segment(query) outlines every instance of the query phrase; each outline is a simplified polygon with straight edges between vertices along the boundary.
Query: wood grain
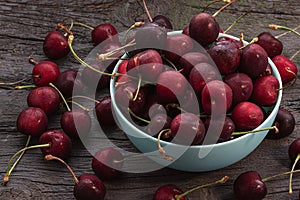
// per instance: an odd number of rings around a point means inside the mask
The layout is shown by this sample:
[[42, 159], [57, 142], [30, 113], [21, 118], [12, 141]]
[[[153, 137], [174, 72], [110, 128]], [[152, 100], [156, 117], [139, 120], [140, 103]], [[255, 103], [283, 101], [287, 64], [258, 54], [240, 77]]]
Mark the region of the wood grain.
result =
[[[84, 1], [34, 0], [1, 0], [0, 5], [0, 68], [1, 72], [0, 81], [15, 81], [31, 74], [32, 66], [27, 60], [29, 55], [40, 61], [46, 59], [42, 51], [43, 40], [46, 34], [55, 28], [55, 24], [68, 17], [72, 17], [78, 21], [93, 26], [106, 22], [114, 24], [120, 32], [125, 30], [136, 20], [147, 19], [140, 1], [134, 0], [106, 0], [98, 1], [88, 0]], [[105, 183], [107, 190], [106, 200], [127, 199], [151, 199], [156, 189], [163, 184], [174, 183], [184, 190], [205, 183], [218, 179], [225, 175], [230, 176], [230, 180], [226, 184], [195, 192], [190, 195], [189, 199], [220, 199], [225, 200], [233, 199], [232, 186], [235, 178], [241, 173], [248, 170], [256, 170], [264, 177], [290, 170], [290, 163], [287, 153], [288, 145], [296, 138], [300, 137], [300, 100], [300, 83], [296, 82], [294, 86], [285, 90], [282, 105], [293, 113], [297, 123], [295, 131], [290, 137], [280, 140], [266, 140], [251, 154], [237, 163], [224, 169], [203, 173], [188, 173], [165, 168], [154, 172], [141, 174], [129, 173], [125, 174], [117, 180]], [[44, 161], [39, 149], [28, 151], [12, 175], [8, 187], [0, 186], [0, 199], [74, 199], [72, 191], [74, 183], [69, 173], [59, 163]], [[241, 0], [220, 14], [217, 19], [223, 29], [227, 28], [236, 18], [245, 12], [251, 10], [249, 14], [238, 23], [229, 33], [238, 36], [240, 32], [244, 32], [246, 39], [250, 40], [263, 31], [269, 31], [275, 35], [284, 32], [267, 29], [268, 24], [273, 23], [293, 27], [299, 26], [300, 16], [300, 9], [299, 0], [282, 1], [278, 0], [261, 1], [247, 0]], [[17, 132], [15, 123], [19, 112], [26, 107], [26, 96], [30, 90], [18, 91], [3, 87], [0, 91], [1, 106], [0, 111], [0, 180], [4, 176], [8, 160], [16, 151], [23, 147], [27, 137]], [[186, 26], [193, 15], [201, 11], [209, 1], [183, 0], [148, 0], [149, 11], [154, 15], [161, 14], [168, 16], [176, 29], [181, 29]], [[294, 175], [294, 195], [288, 195], [288, 177], [282, 177], [267, 183], [268, 191], [267, 199], [297, 199], [300, 186], [300, 175]], [[84, 173], [92, 173], [91, 164], [92, 155], [78, 142], [74, 142], [72, 156], [68, 161], [77, 175]], [[90, 32], [83, 28], [75, 28], [76, 40], [73, 45], [81, 57], [85, 57], [93, 48], [90, 38]], [[300, 38], [292, 34], [280, 38], [284, 45], [284, 53], [288, 58], [298, 50]], [[117, 128], [111, 131], [110, 138], [116, 145], [130, 151], [136, 151], [122, 131]], [[70, 56], [57, 62], [62, 70], [70, 68], [75, 69], [79, 67], [78, 63]], [[59, 119], [62, 111], [51, 118], [50, 129], [59, 128]], [[223, 3], [217, 3], [208, 8], [207, 12], [213, 14]], [[300, 61], [299, 55], [294, 61], [299, 67]], [[106, 95], [107, 91], [99, 93], [99, 97]], [[38, 141], [31, 141], [32, 145]]]

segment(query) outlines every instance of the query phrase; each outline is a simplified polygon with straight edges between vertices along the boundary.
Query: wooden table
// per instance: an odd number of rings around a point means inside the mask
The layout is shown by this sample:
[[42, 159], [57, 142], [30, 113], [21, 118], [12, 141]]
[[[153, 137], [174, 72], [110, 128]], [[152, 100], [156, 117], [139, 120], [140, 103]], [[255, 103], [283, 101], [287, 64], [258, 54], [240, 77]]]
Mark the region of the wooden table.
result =
[[[120, 32], [125, 30], [136, 20], [147, 18], [140, 1], [131, 0], [127, 1], [121, 0], [114, 1], [110, 0], [96, 1], [89, 0], [83, 1], [59, 1], [1, 0], [0, 5], [0, 63], [1, 71], [0, 80], [3, 82], [20, 80], [31, 73], [32, 68], [27, 59], [31, 54], [38, 62], [46, 59], [42, 51], [43, 39], [48, 32], [54, 29], [56, 23], [67, 17], [71, 17], [80, 22], [95, 26], [101, 23], [108, 22], [114, 24]], [[250, 170], [257, 170], [264, 177], [290, 170], [290, 162], [287, 152], [289, 144], [296, 138], [300, 136], [299, 122], [300, 116], [299, 89], [300, 83], [296, 82], [294, 86], [284, 90], [282, 105], [293, 113], [297, 123], [294, 133], [287, 138], [279, 140], [264, 140], [260, 146], [251, 154], [237, 163], [223, 169], [202, 173], [187, 173], [166, 168], [154, 172], [138, 174], [131, 173], [125, 174], [115, 181], [105, 182], [107, 190], [106, 199], [151, 199], [156, 189], [163, 184], [174, 183], [183, 190], [218, 179], [225, 175], [231, 178], [226, 184], [194, 192], [188, 198], [193, 199], [233, 199], [232, 185], [235, 179], [240, 173]], [[43, 160], [40, 150], [36, 149], [27, 152], [13, 173], [7, 186], [0, 186], [0, 199], [73, 199], [73, 189], [74, 183], [71, 176], [63, 166], [56, 162], [48, 162]], [[220, 14], [217, 19], [223, 29], [227, 28], [237, 17], [246, 12], [251, 11], [228, 33], [238, 36], [240, 32], [244, 32], [246, 40], [250, 40], [263, 31], [270, 31], [275, 35], [283, 32], [267, 29], [268, 24], [273, 23], [293, 27], [299, 26], [300, 18], [300, 7], [299, 0], [280, 1], [276, 0], [263, 1], [241, 0]], [[1, 107], [0, 130], [0, 179], [4, 176], [8, 160], [15, 152], [24, 146], [27, 137], [16, 131], [16, 119], [21, 110], [27, 107], [26, 97], [30, 90], [14, 90], [3, 87], [0, 90]], [[177, 30], [186, 26], [193, 15], [201, 11], [209, 1], [183, 0], [150, 0], [147, 4], [152, 15], [161, 14], [169, 17]], [[300, 188], [300, 176], [295, 174], [293, 183], [294, 189], [294, 194], [288, 195], [288, 175], [266, 183], [269, 191], [266, 199], [298, 199], [298, 192]], [[78, 142], [74, 143], [72, 156], [68, 161], [77, 175], [84, 173], [92, 173], [91, 164], [92, 155]], [[90, 32], [83, 28], [77, 28], [75, 32], [77, 36], [74, 48], [78, 51], [79, 55], [84, 57], [93, 47], [90, 41]], [[284, 45], [283, 54], [290, 58], [299, 48], [300, 38], [291, 33], [280, 38]], [[122, 131], [116, 128], [110, 136], [111, 140], [119, 146], [127, 150], [135, 150]], [[77, 69], [79, 65], [70, 54], [68, 57], [57, 62], [61, 69]], [[59, 129], [60, 112], [50, 118], [49, 129]], [[208, 9], [208, 13], [214, 13], [223, 3], [217, 3]], [[293, 60], [296, 64], [300, 65], [300, 55]], [[107, 92], [103, 92], [99, 96], [107, 94]], [[31, 144], [38, 143], [34, 139]]]

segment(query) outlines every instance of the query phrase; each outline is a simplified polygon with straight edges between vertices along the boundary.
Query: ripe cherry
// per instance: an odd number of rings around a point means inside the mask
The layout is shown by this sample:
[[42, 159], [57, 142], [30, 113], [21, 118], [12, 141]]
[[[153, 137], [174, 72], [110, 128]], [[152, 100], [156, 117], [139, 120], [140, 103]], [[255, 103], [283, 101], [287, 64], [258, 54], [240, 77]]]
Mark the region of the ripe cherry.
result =
[[48, 124], [48, 120], [46, 115], [44, 111], [40, 108], [30, 107], [25, 109], [19, 114], [19, 115], [17, 119], [17, 127], [18, 131], [24, 134], [36, 137], [40, 136], [46, 129]]
[[58, 93], [55, 89], [51, 87], [46, 86], [44, 87], [40, 87], [36, 88], [29, 93], [27, 97], [27, 103], [29, 107], [36, 107], [40, 108], [48, 115], [50, 115], [54, 113], [59, 109], [60, 101], [60, 97]]
[[106, 23], [96, 26], [92, 31], [91, 34], [92, 40], [95, 46], [105, 41], [106, 42], [119, 42], [119, 40], [117, 36], [117, 31], [115, 27], [112, 24]]
[[157, 114], [151, 118], [151, 120], [148, 126], [147, 133], [152, 136], [156, 136], [161, 130], [170, 128], [172, 119], [167, 115], [165, 114], [159, 113], [161, 114]]
[[190, 72], [195, 65], [199, 63], [208, 63], [209, 59], [204, 53], [196, 52], [188, 52], [181, 57], [179, 61], [179, 66], [181, 66], [183, 70], [183, 74], [187, 77], [189, 77]]
[[283, 84], [287, 83], [295, 79], [296, 79], [298, 71], [297, 67], [291, 60], [286, 57], [282, 55], [277, 55], [279, 56], [275, 56], [272, 60], [279, 72], [282, 80]]
[[111, 102], [111, 97], [109, 96], [104, 96], [106, 97], [102, 98], [100, 102], [95, 106], [94, 113], [96, 115], [97, 119], [101, 126], [111, 126], [115, 125], [114, 115], [113, 114]]
[[64, 57], [68, 54], [70, 50], [69, 48], [67, 38], [59, 31], [56, 30], [49, 32], [45, 38], [43, 45], [43, 50], [46, 56], [51, 59], [60, 59]]
[[153, 22], [167, 29], [168, 30], [172, 30], [173, 28], [173, 27], [169, 19], [170, 18], [165, 17], [167, 16], [160, 15], [156, 15], [153, 19]]
[[[206, 133], [209, 130], [210, 135], [207, 134], [206, 136], [208, 143], [205, 144], [207, 144], [210, 142], [208, 141], [216, 142], [214, 141], [222, 142], [230, 140], [231, 136], [231, 135], [235, 130], [235, 125], [231, 118], [230, 118], [226, 116], [225, 119], [215, 119], [207, 118], [204, 123], [206, 129]], [[220, 134], [220, 127], [222, 127], [221, 132]]]
[[256, 43], [262, 47], [263, 47], [265, 51], [266, 51], [268, 55], [271, 59], [276, 56], [281, 54], [283, 49], [283, 46], [281, 41], [276, 38], [269, 32], [262, 32], [257, 36], [258, 40]]

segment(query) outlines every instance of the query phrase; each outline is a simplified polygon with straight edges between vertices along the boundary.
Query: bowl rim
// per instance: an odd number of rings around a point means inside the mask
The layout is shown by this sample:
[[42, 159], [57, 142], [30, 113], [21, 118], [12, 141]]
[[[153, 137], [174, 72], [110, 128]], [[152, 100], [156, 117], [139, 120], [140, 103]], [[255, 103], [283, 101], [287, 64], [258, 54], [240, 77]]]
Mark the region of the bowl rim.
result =
[[[113, 112], [116, 112], [126, 123], [128, 125], [134, 130], [142, 136], [138, 138], [149, 139], [151, 140], [156, 143], [158, 139], [148, 134], [134, 126], [123, 114], [117, 105], [115, 99], [115, 86], [116, 76], [110, 80], [110, 88], [109, 86], [111, 96], [112, 106]], [[167, 145], [177, 147], [181, 147], [191, 149], [202, 149], [229, 145], [251, 137], [258, 134], [263, 134], [259, 132], [254, 133], [246, 134], [230, 140], [223, 142], [212, 144], [208, 144], [202, 145], [204, 144], [185, 146], [187, 145], [178, 144], [161, 140], [160, 142], [162, 146]], [[276, 103], [272, 106], [272, 110], [268, 117], [257, 127], [252, 130], [258, 130], [265, 126], [265, 124], [269, 122], [270, 119], [276, 115], [279, 109], [282, 97], [282, 90], [279, 90]], [[279, 82], [279, 88], [282, 88], [282, 81], [279, 72], [277, 68], [270, 58], [268, 56], [268, 62], [272, 69], [272, 75], [276, 77]], [[223, 33], [219, 33], [218, 38], [223, 37], [227, 37], [239, 41], [240, 39], [234, 36], [227, 34]], [[182, 30], [173, 31], [167, 33], [169, 34], [167, 35], [182, 34]], [[114, 68], [113, 73], [116, 73], [119, 65], [124, 60], [119, 60]], [[126, 52], [121, 58], [128, 58]], [[249, 44], [247, 41], [243, 41], [245, 45]], [[124, 131], [127, 136], [129, 135]]]

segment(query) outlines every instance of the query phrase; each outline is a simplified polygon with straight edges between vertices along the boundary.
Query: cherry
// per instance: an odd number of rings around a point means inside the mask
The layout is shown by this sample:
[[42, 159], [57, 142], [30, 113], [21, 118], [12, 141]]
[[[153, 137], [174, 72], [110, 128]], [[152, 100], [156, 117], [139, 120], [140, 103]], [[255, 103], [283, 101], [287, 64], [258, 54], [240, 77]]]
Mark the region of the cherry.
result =
[[202, 91], [202, 98], [201, 100], [203, 109], [205, 113], [209, 114], [224, 115], [230, 108], [232, 104], [232, 97], [233, 95], [232, 90], [225, 82], [218, 80], [212, 80], [205, 85]]
[[194, 90], [196, 94], [200, 96], [203, 89], [206, 84], [211, 81], [216, 80], [222, 80], [218, 70], [213, 66], [207, 63], [199, 63], [193, 67], [189, 75], [189, 81]]
[[[121, 74], [126, 74], [127, 72], [127, 68], [129, 60], [125, 60], [121, 62], [118, 67], [118, 73]], [[130, 80], [128, 76], [124, 76], [120, 75], [117, 78], [117, 82], [126, 82]]]
[[121, 174], [121, 169], [123, 165], [123, 156], [117, 149], [110, 147], [106, 148], [103, 148], [97, 151], [94, 156], [92, 160], [92, 168], [96, 175], [102, 180], [111, 180], [117, 177]]
[[75, 174], [69, 165], [63, 160], [55, 156], [51, 155], [46, 155], [44, 160], [56, 160], [60, 162], [65, 165], [73, 177], [75, 181], [75, 185], [73, 189], [73, 194], [76, 200], [87, 200], [85, 199], [94, 200], [104, 200], [104, 198], [106, 194], [106, 188], [102, 181], [95, 175], [91, 174], [82, 174], [78, 179]]
[[97, 26], [92, 30], [91, 34], [92, 40], [95, 46], [105, 41], [105, 43], [108, 42], [119, 42], [119, 40], [117, 36], [116, 36], [118, 33], [116, 29], [112, 24], [108, 23], [104, 23]]
[[230, 178], [227, 176], [225, 176], [221, 179], [207, 184], [201, 185], [184, 192], [175, 185], [173, 184], [169, 184], [161, 186], [157, 189], [154, 195], [153, 200], [186, 200], [187, 198], [186, 196], [192, 192], [193, 192], [200, 189], [213, 186], [219, 184], [224, 184]]
[[[208, 139], [214, 142], [214, 141], [223, 142], [230, 140], [232, 134], [235, 130], [235, 125], [231, 118], [230, 118], [226, 116], [225, 119], [215, 119], [207, 118], [204, 123], [207, 132], [209, 128], [210, 129], [210, 133], [214, 134], [206, 136], [212, 139]], [[222, 127], [221, 133], [219, 134], [219, 127]], [[215, 137], [218, 137], [216, 141]], [[215, 129], [218, 130], [218, 131], [215, 131]]]
[[58, 93], [55, 89], [51, 87], [46, 86], [44, 87], [40, 87], [36, 88], [29, 93], [27, 97], [27, 103], [29, 107], [37, 107], [42, 109], [45, 113], [45, 114], [50, 115], [54, 113], [59, 109], [60, 101], [60, 97]]
[[104, 200], [104, 198], [106, 194], [106, 190], [105, 186], [101, 180], [96, 176], [92, 174], [83, 174], [78, 178], [78, 182], [74, 187], [74, 191], [73, 193], [76, 200], [87, 200], [85, 199], [94, 200]]
[[245, 101], [247, 101], [251, 96], [253, 89], [253, 83], [251, 78], [247, 75], [243, 73], [234, 73], [224, 77], [223, 81], [229, 85], [232, 90], [233, 94], [233, 105], [235, 105], [240, 102]]
[[234, 43], [227, 40], [223, 41], [221, 41], [214, 43], [214, 44], [208, 51], [209, 54], [217, 66], [219, 70], [222, 75], [230, 74], [236, 71], [239, 65], [240, 60], [242, 55], [241, 51]]
[[24, 134], [36, 137], [40, 136], [46, 129], [48, 124], [48, 120], [46, 115], [44, 111], [40, 108], [30, 107], [25, 109], [19, 114], [19, 115], [17, 119], [17, 127], [18, 131]]
[[161, 130], [170, 128], [172, 119], [168, 116], [165, 114], [160, 114], [162, 113], [158, 114], [157, 114], [151, 118], [151, 120], [148, 126], [148, 130], [147, 133], [152, 136], [154, 136], [158, 134]]
[[[54, 84], [61, 92], [65, 98], [67, 98], [71, 97], [74, 92], [76, 93], [77, 92], [82, 92], [84, 86], [82, 82], [79, 78], [75, 78], [77, 77], [77, 71], [70, 69], [63, 71], [58, 77], [54, 83]], [[76, 88], [76, 91], [75, 90], [73, 91], [74, 88]]]
[[106, 96], [95, 106], [94, 113], [96, 115], [97, 119], [101, 126], [111, 126], [115, 125], [114, 115], [113, 114], [111, 102], [111, 98], [110, 96]]
[[214, 17], [206, 13], [199, 13], [201, 14], [196, 14], [191, 20], [189, 26], [189, 33], [190, 37], [197, 41], [200, 45], [207, 46], [217, 39], [219, 32], [220, 27], [219, 26]]
[[183, 97], [185, 91], [187, 87], [187, 81], [184, 76], [180, 73], [176, 71], [163, 71], [159, 76], [157, 80], [157, 86], [156, 88], [157, 94], [162, 102], [173, 102], [177, 100], [177, 98]]
[[68, 54], [70, 50], [68, 44], [67, 38], [60, 32], [56, 30], [49, 32], [45, 38], [43, 45], [43, 50], [46, 56], [51, 59], [60, 59], [64, 57]]
[[190, 36], [189, 31], [189, 26], [187, 26], [183, 29], [182, 34], [188, 35], [186, 36]]
[[129, 60], [127, 66], [127, 70], [130, 75], [134, 75], [139, 72], [142, 76], [143, 80], [154, 81], [156, 80], [158, 76], [162, 73], [163, 67], [162, 63], [162, 59], [160, 55], [157, 51], [149, 49], [141, 52], [137, 54]]
[[79, 138], [79, 136], [86, 136], [89, 132], [91, 128], [91, 119], [89, 115], [86, 111], [82, 110], [73, 110], [71, 111], [66, 111], [61, 117], [60, 121], [61, 127], [65, 133], [69, 136], [73, 138]]
[[181, 57], [179, 61], [179, 67], [180, 65], [182, 69], [183, 67], [183, 74], [187, 77], [189, 77], [190, 72], [195, 65], [199, 63], [206, 63], [210, 60], [209, 59], [204, 53], [196, 52], [188, 52]]
[[188, 52], [190, 52], [193, 48], [193, 42], [190, 37], [184, 34], [176, 34], [174, 35], [168, 35], [166, 40], [166, 44], [165, 55], [167, 59], [174, 63], [177, 63], [181, 56]]
[[295, 119], [292, 113], [289, 111], [283, 108], [280, 108], [276, 116], [275, 120], [273, 124], [278, 128], [279, 132], [280, 133], [275, 133], [275, 131], [274, 130], [270, 130], [267, 135], [266, 137], [270, 139], [278, 139], [286, 137], [292, 133], [295, 127]]
[[253, 171], [248, 171], [239, 175], [234, 182], [234, 191], [235, 197], [239, 200], [253, 200], [251, 199], [259, 200], [263, 199], [267, 194], [267, 188], [265, 184], [262, 180], [260, 175], [257, 172]]
[[45, 155], [51, 154], [65, 160], [66, 159], [70, 156], [71, 152], [72, 144], [71, 140], [66, 134], [59, 130], [49, 130], [45, 132], [40, 136], [39, 141], [40, 144], [50, 144], [49, 147], [47, 147], [41, 148], [42, 153]]
[[283, 84], [287, 83], [295, 79], [296, 79], [298, 71], [297, 67], [291, 60], [286, 57], [282, 55], [277, 55], [279, 56], [275, 56], [272, 60], [278, 70], [282, 80]]
[[258, 40], [256, 43], [262, 47], [263, 47], [265, 51], [266, 51], [268, 55], [271, 59], [276, 56], [281, 54], [283, 49], [283, 46], [281, 41], [276, 38], [269, 32], [262, 32], [257, 36]]
[[263, 122], [264, 118], [264, 114], [261, 108], [255, 104], [247, 101], [246, 101], [238, 103], [236, 106], [234, 106], [231, 117], [235, 124], [237, 129], [242, 131], [246, 131], [251, 130], [257, 127], [257, 126]]
[[276, 103], [277, 97], [278, 96], [279, 82], [275, 76], [271, 75], [267, 76], [263, 76], [258, 78], [254, 81], [253, 87], [253, 91], [252, 96], [251, 98], [253, 102], [259, 105], [266, 106], [271, 106]]
[[169, 19], [170, 18], [165, 17], [167, 16], [160, 15], [156, 15], [153, 19], [153, 22], [169, 30], [172, 30], [173, 28], [173, 27]]
[[171, 125], [171, 133], [174, 138], [174, 142], [180, 144], [189, 145], [193, 145], [200, 144], [204, 138], [205, 134], [205, 129], [204, 125], [202, 121], [199, 117], [194, 114], [190, 113], [183, 113], [178, 115], [172, 120]]
[[39, 87], [43, 86], [47, 86], [50, 84], [48, 83], [53, 83], [58, 77], [60, 73], [59, 67], [53, 62], [49, 61], [43, 61], [38, 63], [36, 62], [31, 58], [29, 58], [29, 61], [35, 65], [32, 71], [33, 81], [35, 85]]
[[251, 77], [251, 78], [255, 78], [259, 76], [260, 74], [264, 73], [267, 67], [268, 63], [268, 56], [266, 52], [260, 45], [256, 44], [248, 44], [242, 51], [242, 55], [239, 68], [240, 71], [245, 73]]

